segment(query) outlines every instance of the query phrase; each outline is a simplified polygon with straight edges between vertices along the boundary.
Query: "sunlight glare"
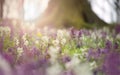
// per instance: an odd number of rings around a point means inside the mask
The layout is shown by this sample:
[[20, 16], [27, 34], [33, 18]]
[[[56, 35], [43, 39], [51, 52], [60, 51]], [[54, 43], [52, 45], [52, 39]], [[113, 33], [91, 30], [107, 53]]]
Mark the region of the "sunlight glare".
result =
[[47, 7], [49, 2], [49, 0], [25, 0], [24, 5], [24, 20], [29, 21], [35, 20], [36, 19], [40, 17], [43, 13]]

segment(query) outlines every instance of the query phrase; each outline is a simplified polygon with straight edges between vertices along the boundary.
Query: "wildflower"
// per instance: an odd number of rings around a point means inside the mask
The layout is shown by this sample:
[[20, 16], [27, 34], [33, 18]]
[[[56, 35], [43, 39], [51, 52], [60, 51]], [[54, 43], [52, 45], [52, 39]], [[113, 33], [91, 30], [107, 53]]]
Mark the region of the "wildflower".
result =
[[44, 36], [40, 38], [43, 40], [41, 41], [45, 41], [43, 42], [47, 43], [49, 42], [49, 37], [48, 36]]
[[37, 34], [38, 37], [41, 37], [42, 35], [39, 31]]
[[4, 35], [10, 35], [11, 29], [10, 28], [6, 26], [7, 27], [0, 27], [0, 36], [4, 36], [2, 35], [6, 36]]
[[66, 39], [64, 37], [61, 41], [61, 43], [63, 46], [66, 42]]
[[62, 68], [60, 64], [57, 63], [51, 66], [47, 69], [47, 75], [60, 75], [62, 71]]
[[106, 75], [119, 75], [120, 73], [120, 53], [115, 51], [114, 51], [110, 52], [110, 53], [106, 55], [105, 60], [103, 64], [103, 68], [104, 66], [103, 71], [104, 71]]
[[55, 63], [57, 60], [58, 55], [60, 47], [59, 49], [59, 47], [55, 47], [51, 46], [49, 49], [48, 53], [50, 54], [51, 58], [50, 59], [51, 63]]
[[116, 39], [120, 39], [120, 33], [116, 35]]
[[114, 49], [118, 49], [119, 47], [118, 43], [116, 41], [114, 44]]
[[27, 36], [26, 32], [22, 37], [23, 41], [26, 41], [27, 40], [26, 36]]
[[65, 63], [70, 62], [71, 58], [69, 56], [65, 55], [62, 57], [62, 62]]
[[53, 40], [52, 43], [53, 45], [58, 46], [60, 42], [57, 38], [56, 40]]
[[90, 63], [91, 70], [97, 67], [97, 63], [94, 61]]
[[20, 42], [19, 43], [19, 38], [18, 40], [16, 36], [14, 39], [16, 46], [18, 46]]
[[39, 45], [39, 41], [37, 39], [35, 42], [36, 45]]
[[27, 46], [28, 46], [29, 42], [26, 40], [25, 42], [24, 40], [24, 45]]
[[83, 63], [79, 64], [76, 66], [74, 68], [75, 75], [93, 75], [93, 74], [88, 63]]
[[23, 48], [19, 47], [17, 49], [18, 56], [22, 56], [21, 55], [23, 52]]
[[118, 26], [115, 26], [115, 31], [117, 34], [120, 33], [120, 25], [116, 25]]
[[79, 60], [78, 56], [73, 56], [70, 62], [66, 63], [65, 65], [67, 69], [72, 68], [73, 68], [79, 64], [80, 64], [80, 58]]
[[27, 39], [27, 34], [25, 33], [22, 38], [25, 46], [28, 46], [29, 42]]
[[57, 37], [60, 38], [64, 36], [63, 34], [65, 33], [61, 30], [58, 30], [57, 33]]
[[106, 42], [106, 48], [110, 49], [111, 47], [112, 49], [112, 42], [108, 40]]

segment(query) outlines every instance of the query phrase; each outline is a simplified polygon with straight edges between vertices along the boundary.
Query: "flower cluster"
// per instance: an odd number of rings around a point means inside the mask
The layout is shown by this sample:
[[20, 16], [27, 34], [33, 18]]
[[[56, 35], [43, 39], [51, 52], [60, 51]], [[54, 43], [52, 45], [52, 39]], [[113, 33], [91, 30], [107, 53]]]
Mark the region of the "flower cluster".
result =
[[119, 75], [120, 73], [120, 68], [119, 70], [120, 64], [120, 37], [120, 33], [115, 33], [115, 32], [114, 28], [111, 32], [109, 28], [97, 29], [88, 30], [86, 29], [82, 29], [78, 30], [73, 28], [69, 29], [52, 29], [46, 28], [33, 30], [33, 32], [22, 32], [22, 29], [16, 30], [16, 27], [11, 27], [8, 25], [0, 25], [0, 75]]

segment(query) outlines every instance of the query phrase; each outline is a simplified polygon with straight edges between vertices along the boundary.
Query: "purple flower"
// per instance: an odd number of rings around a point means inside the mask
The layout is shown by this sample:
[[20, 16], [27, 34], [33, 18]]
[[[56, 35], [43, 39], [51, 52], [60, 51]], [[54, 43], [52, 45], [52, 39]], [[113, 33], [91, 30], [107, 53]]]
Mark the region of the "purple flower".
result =
[[33, 47], [31, 51], [32, 53], [32, 55], [36, 55], [39, 56], [40, 55], [40, 51], [35, 47]]
[[96, 70], [94, 70], [93, 73], [93, 75], [97, 75], [98, 71]]
[[71, 59], [70, 57], [65, 55], [65, 56], [62, 57], [62, 62], [65, 63], [69, 62]]
[[110, 52], [110, 49], [104, 48], [106, 49], [101, 49], [101, 53], [104, 54], [106, 54]]
[[120, 53], [115, 51], [114, 51], [110, 52], [110, 53], [106, 55], [105, 60], [103, 64], [103, 68], [104, 66], [103, 71], [104, 71], [106, 75], [119, 75], [120, 73]]
[[88, 50], [87, 58], [88, 60], [92, 59], [97, 60], [95, 59], [99, 60], [99, 57], [100, 59], [102, 55], [105, 54], [109, 53], [109, 49], [103, 49], [100, 48], [96, 49], [92, 49]]
[[24, 63], [20, 65], [16, 66], [15, 70], [16, 68], [16, 70], [15, 74], [18, 75], [46, 75], [46, 69], [48, 66], [47, 60], [43, 59], [39, 59], [41, 60], [36, 60], [35, 62], [35, 60]]
[[114, 44], [114, 49], [118, 49], [119, 47], [118, 43], [116, 41]]
[[105, 37], [106, 39], [107, 33], [105, 32], [101, 32], [103, 40]]
[[106, 47], [107, 49], [111, 49], [112, 47], [112, 42], [108, 40], [106, 42]]
[[2, 69], [0, 67], [0, 75], [5, 75]]
[[115, 30], [117, 34], [120, 33], [120, 25], [116, 25]]
[[78, 31], [73, 28], [70, 29], [70, 34], [72, 38], [75, 38], [77, 32]]
[[12, 54], [10, 53], [3, 53], [2, 55], [5, 60], [12, 65], [14, 64], [14, 58]]

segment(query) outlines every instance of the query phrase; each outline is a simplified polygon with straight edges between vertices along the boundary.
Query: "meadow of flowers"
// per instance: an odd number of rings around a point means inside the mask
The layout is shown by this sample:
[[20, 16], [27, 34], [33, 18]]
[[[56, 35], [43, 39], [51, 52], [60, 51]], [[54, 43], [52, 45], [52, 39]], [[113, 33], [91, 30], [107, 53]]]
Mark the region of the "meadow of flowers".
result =
[[90, 29], [92, 30], [82, 29], [78, 30], [73, 28], [65, 29], [58, 29], [46, 27], [42, 28], [36, 28], [33, 30], [29, 31], [29, 32], [22, 29], [20, 29], [19, 25], [14, 24], [6, 21], [4, 21], [0, 23], [0, 75], [120, 75], [120, 36], [119, 29], [111, 29], [107, 28], [97, 29]]

